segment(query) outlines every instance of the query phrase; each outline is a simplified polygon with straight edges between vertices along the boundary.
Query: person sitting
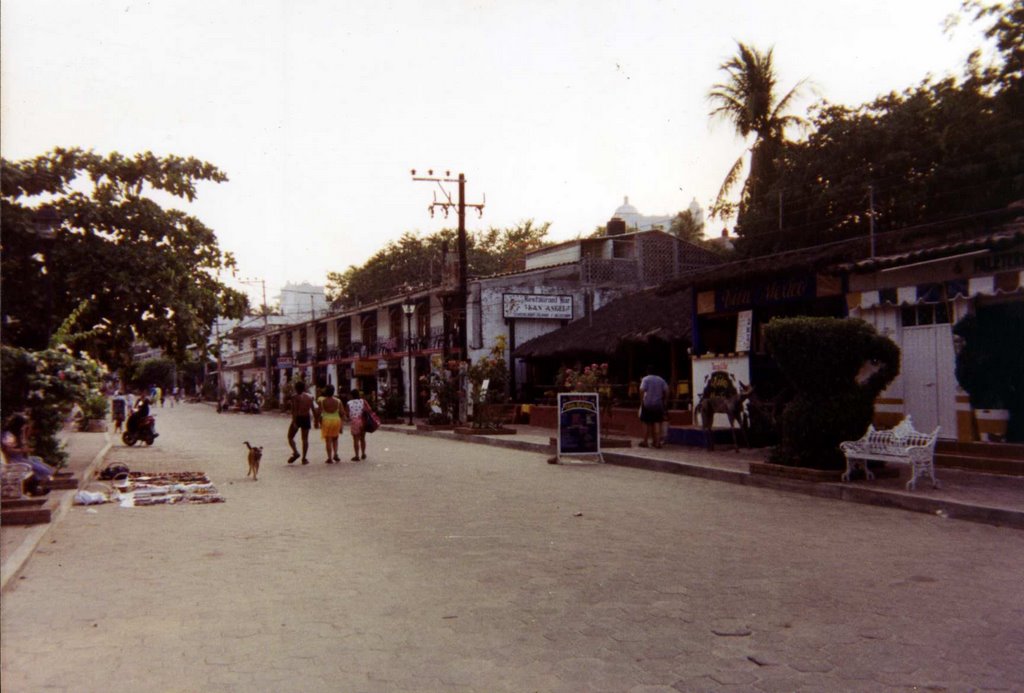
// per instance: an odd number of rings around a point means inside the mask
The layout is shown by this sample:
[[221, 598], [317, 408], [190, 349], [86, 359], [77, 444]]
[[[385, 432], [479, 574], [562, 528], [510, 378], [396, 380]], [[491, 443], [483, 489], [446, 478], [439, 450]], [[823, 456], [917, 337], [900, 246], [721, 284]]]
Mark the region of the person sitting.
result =
[[15, 413], [8, 420], [4, 428], [0, 442], [6, 463], [23, 463], [29, 465], [32, 470], [32, 476], [26, 482], [26, 490], [33, 495], [42, 495], [49, 492], [48, 485], [55, 473], [55, 469], [41, 460], [38, 456], [31, 455], [29, 444], [32, 432], [32, 424], [28, 417], [21, 413]]
[[136, 431], [150, 414], [149, 399], [144, 395], [138, 399], [135, 409], [129, 417], [126, 424], [128, 431]]

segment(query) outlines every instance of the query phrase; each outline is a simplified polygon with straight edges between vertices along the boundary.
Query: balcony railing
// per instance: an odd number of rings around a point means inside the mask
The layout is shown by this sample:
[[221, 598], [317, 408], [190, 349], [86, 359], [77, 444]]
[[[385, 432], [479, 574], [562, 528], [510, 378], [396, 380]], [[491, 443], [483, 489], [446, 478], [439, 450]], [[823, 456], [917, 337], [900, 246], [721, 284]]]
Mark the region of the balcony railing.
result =
[[265, 365], [266, 353], [265, 349], [246, 349], [225, 356], [222, 361], [225, 368], [234, 368], [250, 366], [261, 366]]
[[[368, 343], [355, 341], [345, 345], [329, 349], [317, 354], [317, 361], [339, 361], [347, 359], [372, 358], [385, 358], [395, 354], [404, 354], [411, 350], [413, 353], [444, 349], [444, 335], [442, 327], [431, 328], [427, 335], [415, 335], [409, 338], [403, 336], [379, 339]], [[453, 348], [458, 342], [457, 331], [452, 330], [450, 338]], [[296, 363], [300, 363], [296, 355]]]

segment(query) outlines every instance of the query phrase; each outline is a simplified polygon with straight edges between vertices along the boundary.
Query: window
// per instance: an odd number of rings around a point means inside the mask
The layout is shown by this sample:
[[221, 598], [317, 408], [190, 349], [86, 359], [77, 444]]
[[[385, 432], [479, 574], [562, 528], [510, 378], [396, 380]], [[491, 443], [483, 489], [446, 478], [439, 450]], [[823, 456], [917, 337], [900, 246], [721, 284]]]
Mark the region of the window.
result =
[[946, 324], [950, 323], [947, 303], [927, 303], [901, 307], [901, 323], [903, 327], [924, 326], [938, 324]]
[[337, 344], [340, 349], [348, 346], [352, 343], [351, 326], [351, 318], [347, 317], [337, 320]]

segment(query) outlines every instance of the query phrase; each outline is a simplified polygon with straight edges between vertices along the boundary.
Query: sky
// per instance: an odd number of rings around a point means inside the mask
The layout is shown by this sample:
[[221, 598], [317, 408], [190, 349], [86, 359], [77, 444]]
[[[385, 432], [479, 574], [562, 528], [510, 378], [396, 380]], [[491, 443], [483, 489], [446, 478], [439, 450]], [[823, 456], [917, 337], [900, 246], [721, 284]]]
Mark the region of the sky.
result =
[[[127, 154], [146, 151], [197, 157], [221, 168], [230, 182], [201, 185], [196, 203], [176, 203], [216, 231], [221, 248], [236, 256], [239, 276], [258, 283], [234, 285], [261, 303], [259, 282], [265, 282], [270, 303], [285, 282], [325, 283], [327, 273], [360, 264], [407, 230], [424, 234], [456, 226], [456, 218], [428, 214], [437, 184], [413, 181], [409, 170], [465, 173], [467, 203], [486, 203], [482, 215], [466, 214], [469, 230], [550, 222], [549, 241], [568, 240], [606, 223], [625, 196], [644, 215], [675, 214], [695, 200], [708, 210], [728, 169], [747, 145], [724, 122], [709, 120], [708, 89], [724, 77], [718, 66], [734, 54], [737, 40], [773, 52], [780, 85], [785, 90], [805, 78], [813, 85], [793, 111], [801, 113], [818, 98], [853, 106], [917, 83], [927, 75], [958, 73], [971, 50], [983, 45], [977, 28], [965, 22], [951, 34], [943, 31], [944, 20], [958, 9], [961, 0], [629, 0], [162, 0], [5, 0], [0, 6], [0, 149], [7, 160], [27, 159], [61, 146]], [[717, 236], [723, 223], [708, 225]]]

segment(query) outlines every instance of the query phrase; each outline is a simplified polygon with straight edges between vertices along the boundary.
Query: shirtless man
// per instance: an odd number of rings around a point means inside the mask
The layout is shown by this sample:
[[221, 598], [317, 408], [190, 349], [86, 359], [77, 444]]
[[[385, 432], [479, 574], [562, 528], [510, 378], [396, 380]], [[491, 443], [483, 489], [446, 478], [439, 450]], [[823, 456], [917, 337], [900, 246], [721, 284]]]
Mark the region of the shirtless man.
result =
[[288, 443], [293, 453], [287, 461], [290, 465], [300, 457], [294, 439], [296, 432], [301, 430], [302, 452], [301, 456], [303, 465], [310, 463], [306, 457], [308, 449], [308, 437], [312, 422], [312, 414], [314, 402], [311, 396], [305, 392], [305, 385], [302, 381], [295, 384], [296, 393], [291, 402], [292, 419], [288, 431]]

